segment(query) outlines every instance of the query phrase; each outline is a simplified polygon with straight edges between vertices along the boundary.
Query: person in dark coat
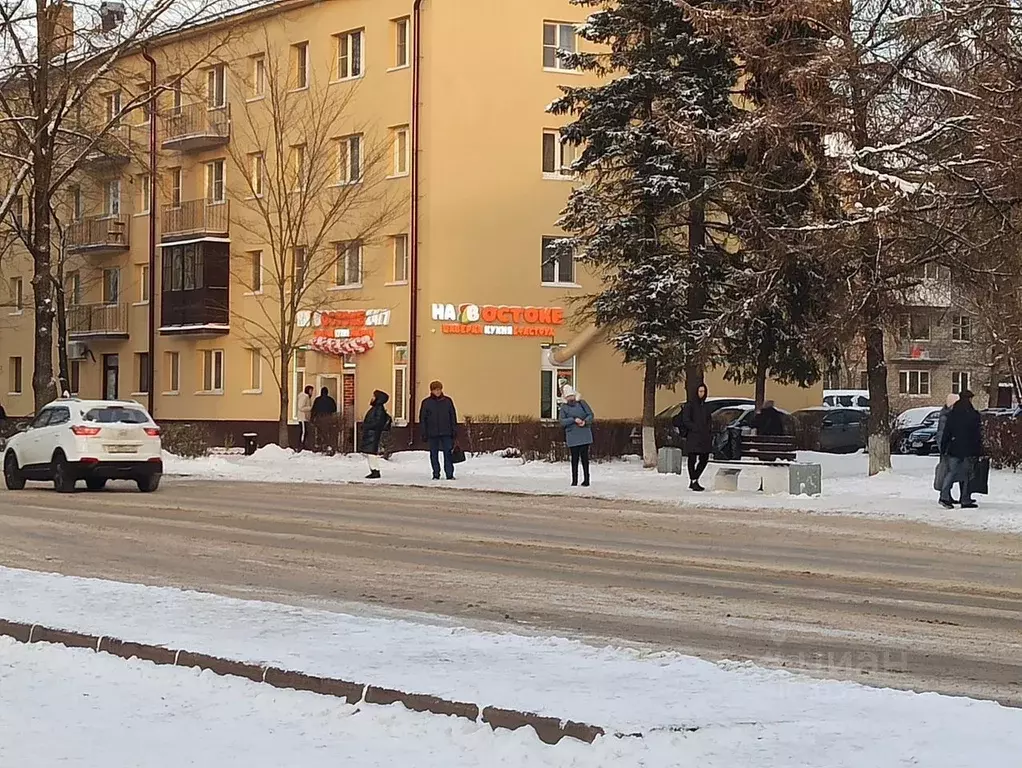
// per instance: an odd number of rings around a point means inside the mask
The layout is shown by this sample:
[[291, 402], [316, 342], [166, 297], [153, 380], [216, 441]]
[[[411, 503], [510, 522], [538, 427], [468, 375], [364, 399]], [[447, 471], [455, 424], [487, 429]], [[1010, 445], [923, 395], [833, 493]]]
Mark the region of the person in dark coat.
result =
[[[947, 420], [953, 407], [959, 399], [958, 394], [949, 394], [946, 399], [945, 406], [941, 409], [938, 420], [938, 426], [935, 440], [939, 455], [938, 464], [935, 470], [935, 488], [938, 492], [942, 491], [943, 482], [948, 470], [948, 458], [941, 447], [943, 440], [943, 435], [946, 429]], [[959, 503], [954, 500], [953, 503]]]
[[590, 407], [570, 385], [565, 385], [562, 390], [563, 403], [559, 409], [559, 421], [565, 432], [565, 441], [571, 455], [572, 486], [578, 486], [578, 471], [580, 462], [583, 470], [583, 479], [582, 486], [586, 487], [590, 485], [589, 452], [593, 439], [592, 426], [595, 415]]
[[701, 492], [705, 490], [700, 484], [699, 480], [708, 463], [712, 448], [712, 414], [707, 402], [708, 391], [705, 384], [700, 384], [697, 391], [696, 399], [687, 401], [682, 412], [682, 422], [685, 433], [685, 446], [688, 457], [688, 465], [691, 490]]
[[781, 414], [776, 408], [773, 400], [766, 400], [759, 411], [754, 416], [751, 425], [759, 436], [784, 436], [784, 422]]
[[336, 400], [330, 395], [327, 387], [323, 387], [320, 394], [313, 403], [311, 412], [313, 418], [325, 416], [330, 416], [336, 414], [338, 410]]
[[451, 398], [444, 394], [442, 381], [433, 381], [430, 385], [430, 396], [424, 399], [421, 404], [419, 418], [421, 437], [429, 446], [433, 480], [439, 480], [441, 476], [440, 454], [443, 453], [443, 469], [448, 480], [454, 480], [453, 448], [457, 433], [458, 420], [455, 406]]
[[379, 465], [379, 457], [381, 441], [384, 433], [390, 430], [392, 419], [385, 407], [389, 399], [389, 394], [375, 389], [369, 408], [363, 420], [360, 450], [366, 457], [370, 471], [366, 479], [379, 479], [381, 475]]
[[960, 501], [962, 509], [979, 507], [972, 498], [969, 485], [976, 459], [983, 455], [981, 416], [973, 405], [973, 393], [966, 389], [961, 394], [947, 418], [946, 424], [941, 437], [940, 452], [947, 457], [948, 467], [940, 493], [940, 505], [947, 509], [953, 508], [954, 503], [950, 494], [954, 482], [960, 483], [961, 495]]

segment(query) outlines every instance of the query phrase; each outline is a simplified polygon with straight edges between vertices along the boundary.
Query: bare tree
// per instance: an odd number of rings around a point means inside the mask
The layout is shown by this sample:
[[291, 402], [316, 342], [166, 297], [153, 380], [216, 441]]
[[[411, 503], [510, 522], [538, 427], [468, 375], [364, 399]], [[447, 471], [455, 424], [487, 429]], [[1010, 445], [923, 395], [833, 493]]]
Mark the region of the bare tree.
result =
[[245, 343], [267, 357], [279, 394], [278, 437], [280, 446], [287, 446], [291, 396], [288, 372], [296, 352], [311, 341], [316, 310], [338, 300], [331, 287], [361, 282], [363, 251], [397, 215], [401, 207], [391, 199], [386, 182], [392, 156], [390, 142], [374, 140], [371, 128], [358, 122], [353, 111], [355, 88], [341, 92], [316, 79], [299, 89], [288, 59], [272, 55], [275, 49], [267, 39], [265, 66], [260, 75], [263, 98], [246, 102], [243, 115], [234, 116], [235, 138], [228, 151], [232, 167], [247, 182], [233, 200], [233, 217], [245, 227], [251, 243], [264, 246], [258, 253], [232, 257], [234, 278], [253, 294], [254, 312], [249, 304], [239, 318]]

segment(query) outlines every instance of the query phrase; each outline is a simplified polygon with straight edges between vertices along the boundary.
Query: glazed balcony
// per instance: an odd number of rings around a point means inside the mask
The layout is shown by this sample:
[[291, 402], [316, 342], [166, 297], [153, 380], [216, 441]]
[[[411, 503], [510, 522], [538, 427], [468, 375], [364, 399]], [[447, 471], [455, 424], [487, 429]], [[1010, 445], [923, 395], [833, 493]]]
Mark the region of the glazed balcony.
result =
[[229, 106], [210, 107], [204, 101], [170, 109], [162, 115], [163, 130], [161, 143], [163, 149], [184, 152], [195, 152], [208, 150], [223, 146], [230, 140], [231, 124]]
[[74, 254], [88, 254], [105, 255], [126, 252], [129, 248], [130, 216], [123, 214], [91, 216], [69, 224], [66, 243], [68, 252]]
[[211, 237], [224, 238], [229, 236], [229, 226], [230, 210], [229, 201], [210, 201], [204, 198], [195, 200], [183, 201], [178, 205], [164, 206], [161, 219], [162, 225], [162, 238], [164, 242], [178, 240]]
[[128, 303], [101, 303], [97, 304], [71, 305], [67, 309], [67, 322], [69, 338], [77, 340], [90, 338], [97, 339], [103, 338], [114, 339], [128, 338], [129, 334], [128, 327], [129, 307]]
[[204, 287], [187, 291], [170, 291], [162, 293], [161, 324], [159, 330], [162, 335], [219, 335], [229, 333], [230, 312], [229, 307], [229, 288]]

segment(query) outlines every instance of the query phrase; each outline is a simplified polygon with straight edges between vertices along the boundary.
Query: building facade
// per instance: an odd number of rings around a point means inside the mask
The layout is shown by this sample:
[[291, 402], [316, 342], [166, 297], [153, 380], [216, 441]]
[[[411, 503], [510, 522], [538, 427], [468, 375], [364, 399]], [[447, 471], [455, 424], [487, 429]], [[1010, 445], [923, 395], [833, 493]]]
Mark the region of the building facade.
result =
[[[345, 409], [361, 415], [374, 389], [389, 391], [396, 421], [407, 422], [432, 379], [441, 379], [464, 415], [499, 419], [555, 417], [560, 386], [571, 381], [603, 419], [639, 419], [643, 372], [624, 363], [604, 336], [578, 322], [573, 303], [598, 283], [574, 260], [549, 258], [548, 247], [573, 182], [570, 149], [559, 141], [560, 120], [545, 111], [562, 86], [589, 83], [589, 76], [563, 68], [556, 51], [582, 44], [574, 30], [585, 19], [567, 0], [481, 0], [468, 15], [463, 4], [426, 0], [292, 0], [162, 41], [154, 50], [160, 82], [169, 83], [156, 111], [158, 135], [157, 199], [152, 199], [144, 150], [151, 110], [141, 108], [114, 137], [135, 150], [99, 152], [68, 191], [66, 287], [72, 358], [70, 390], [84, 397], [131, 397], [147, 403], [159, 421], [219, 421], [245, 429], [276, 423], [282, 384], [292, 400], [305, 384], [328, 389]], [[301, 234], [283, 238], [265, 219], [259, 201], [272, 195], [282, 167], [313, 178], [320, 148], [303, 138], [324, 110], [344, 104], [330, 133], [335, 192], [319, 191], [317, 201], [362, 185], [371, 201], [355, 202], [326, 237], [315, 237], [315, 250], [333, 254], [329, 268], [310, 270]], [[22, 297], [0, 325], [0, 365], [9, 387], [3, 402], [12, 416], [31, 412], [32, 320], [28, 265], [9, 270], [9, 287]], [[292, 309], [296, 350], [283, 369], [274, 339], [290, 288], [305, 279], [316, 282]], [[293, 135], [266, 142], [276, 80], [286, 79]], [[767, 394], [788, 410], [819, 404], [822, 392], [770, 385]], [[148, 75], [142, 58], [125, 64], [124, 88]], [[751, 394], [711, 374], [710, 394]], [[156, 258], [150, 261], [149, 225], [156, 213]], [[682, 398], [681, 389], [659, 393], [662, 408]], [[103, 94], [107, 109], [126, 96], [114, 89]], [[154, 309], [155, 340], [149, 345], [150, 309]], [[205, 51], [202, 66], [185, 65]]]

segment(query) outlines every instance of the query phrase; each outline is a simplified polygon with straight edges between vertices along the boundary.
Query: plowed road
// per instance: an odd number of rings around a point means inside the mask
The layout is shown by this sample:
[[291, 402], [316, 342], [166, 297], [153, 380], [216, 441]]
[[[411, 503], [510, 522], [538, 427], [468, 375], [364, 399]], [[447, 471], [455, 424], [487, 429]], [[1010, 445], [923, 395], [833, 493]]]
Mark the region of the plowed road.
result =
[[525, 497], [424, 488], [217, 483], [168, 479], [159, 493], [147, 496], [128, 489], [63, 496], [46, 489], [0, 493], [0, 565], [195, 589], [293, 603], [355, 602], [448, 615], [466, 623], [493, 621], [669, 648], [713, 659], [745, 659], [873, 684], [967, 694], [1022, 706], [1022, 537], [947, 530], [906, 523], [772, 511], [730, 512], [581, 499]]

